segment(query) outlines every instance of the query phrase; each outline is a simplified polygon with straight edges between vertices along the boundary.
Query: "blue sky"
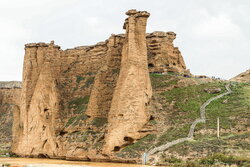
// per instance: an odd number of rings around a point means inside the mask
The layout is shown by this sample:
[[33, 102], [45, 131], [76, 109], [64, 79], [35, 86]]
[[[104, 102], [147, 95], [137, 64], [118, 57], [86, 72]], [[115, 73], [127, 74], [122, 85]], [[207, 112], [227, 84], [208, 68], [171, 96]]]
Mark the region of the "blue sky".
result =
[[160, 31], [174, 31], [177, 35], [177, 39], [173, 42], [181, 51], [187, 66], [193, 74], [201, 74], [228, 79], [250, 68], [250, 9], [250, 0], [244, 0], [157, 0], [63, 0], [0, 0], [0, 80], [4, 81], [9, 80], [22, 80], [22, 74], [24, 51], [24, 44], [34, 42], [49, 42], [53, 40], [64, 49], [70, 48], [83, 45], [91, 45], [104, 40], [108, 38], [111, 34], [124, 33], [122, 28], [124, 20], [126, 17], [125, 12], [130, 9], [145, 10], [152, 14], [148, 20], [147, 32]]

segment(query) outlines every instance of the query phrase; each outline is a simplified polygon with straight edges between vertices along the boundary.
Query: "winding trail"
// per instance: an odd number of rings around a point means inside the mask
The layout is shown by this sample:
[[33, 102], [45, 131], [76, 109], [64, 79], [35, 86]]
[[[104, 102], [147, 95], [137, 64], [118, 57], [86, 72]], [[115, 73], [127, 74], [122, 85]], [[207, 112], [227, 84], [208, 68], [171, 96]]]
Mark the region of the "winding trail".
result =
[[195, 120], [192, 124], [191, 126], [187, 137], [178, 139], [167, 143], [161, 146], [154, 148], [149, 151], [148, 150], [148, 155], [151, 155], [161, 151], [163, 151], [174, 145], [187, 141], [192, 140], [194, 136], [194, 132], [195, 128], [198, 123], [204, 123], [206, 122], [205, 111], [206, 108], [211, 102], [220, 98], [233, 92], [232, 91], [230, 88], [230, 83], [228, 83], [225, 87], [227, 90], [228, 91], [224, 93], [217, 96], [211, 98], [204, 103], [200, 108], [200, 118]]

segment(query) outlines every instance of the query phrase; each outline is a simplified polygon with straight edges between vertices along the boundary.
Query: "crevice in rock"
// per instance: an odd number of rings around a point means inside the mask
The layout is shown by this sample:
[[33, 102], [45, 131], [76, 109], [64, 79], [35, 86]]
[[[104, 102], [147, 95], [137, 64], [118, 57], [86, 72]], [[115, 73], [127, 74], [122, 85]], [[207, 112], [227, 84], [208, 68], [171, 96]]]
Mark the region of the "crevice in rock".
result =
[[150, 68], [154, 67], [154, 64], [150, 63], [148, 65], [149, 69]]
[[61, 136], [63, 136], [69, 132], [65, 131], [60, 131], [59, 134]]
[[126, 136], [124, 138], [124, 142], [125, 140], [128, 144], [132, 144], [134, 140], [133, 138]]
[[38, 158], [48, 158], [50, 157], [46, 154], [40, 153], [39, 155], [38, 153]]
[[120, 149], [120, 147], [119, 146], [115, 146], [113, 151], [119, 151]]
[[48, 139], [46, 139], [42, 145], [42, 147], [43, 149], [46, 143], [47, 143]]

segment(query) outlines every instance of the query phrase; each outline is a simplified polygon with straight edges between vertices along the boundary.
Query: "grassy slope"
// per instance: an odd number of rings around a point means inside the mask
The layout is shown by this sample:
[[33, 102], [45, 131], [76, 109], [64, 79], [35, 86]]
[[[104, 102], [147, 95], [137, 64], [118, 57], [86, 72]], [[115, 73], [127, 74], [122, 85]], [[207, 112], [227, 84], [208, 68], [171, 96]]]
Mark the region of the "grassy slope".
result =
[[[227, 155], [249, 157], [250, 152], [249, 141], [250, 135], [249, 130], [250, 114], [249, 106], [250, 108], [250, 84], [236, 84], [232, 87], [233, 93], [218, 100], [213, 102], [207, 107], [206, 114], [207, 120], [206, 124], [199, 124], [196, 129], [194, 141], [182, 143], [172, 147], [164, 153], [159, 154], [161, 163], [182, 163], [182, 160], [178, 159], [174, 160], [173, 156], [183, 159], [191, 158], [192, 159], [196, 157], [200, 158], [208, 156], [213, 156], [214, 153], [223, 153], [217, 157], [227, 159]], [[151, 80], [154, 91], [154, 97], [151, 105], [153, 106], [150, 111], [155, 119], [150, 121], [153, 126], [159, 131], [155, 134], [151, 134], [138, 141], [134, 144], [128, 146], [123, 149], [119, 156], [124, 157], [140, 157], [142, 153], [153, 147], [158, 146], [170, 141], [187, 136], [190, 125], [192, 121], [199, 117], [199, 109], [200, 105], [210, 98], [226, 91], [224, 87], [226, 83], [217, 81], [212, 83], [206, 83], [184, 87], [174, 88], [168, 91], [164, 91], [164, 88], [174, 85], [183, 78], [181, 77], [170, 75], [163, 75], [151, 74]], [[221, 125], [221, 139], [216, 139], [216, 123], [217, 117], [220, 117]], [[223, 90], [217, 94], [210, 94], [205, 92], [203, 88], [218, 87]], [[199, 163], [206, 164], [206, 159], [199, 160]]]

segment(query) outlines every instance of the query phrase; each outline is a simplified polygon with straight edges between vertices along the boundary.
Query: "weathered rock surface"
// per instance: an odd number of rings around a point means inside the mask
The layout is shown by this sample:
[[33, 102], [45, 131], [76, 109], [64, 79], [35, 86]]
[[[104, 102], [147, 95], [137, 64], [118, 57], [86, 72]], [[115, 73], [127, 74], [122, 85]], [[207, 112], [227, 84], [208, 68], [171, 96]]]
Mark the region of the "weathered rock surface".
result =
[[246, 71], [230, 79], [230, 81], [241, 82], [250, 82], [250, 69]]
[[152, 130], [148, 124], [150, 117], [147, 108], [152, 92], [151, 84], [149, 76], [149, 72], [161, 73], [162, 72], [169, 72], [188, 73], [181, 54], [177, 48], [172, 45], [176, 35], [172, 32], [155, 32], [150, 34], [146, 34], [146, 22], [150, 13], [131, 10], [127, 12], [128, 18], [125, 22], [124, 27], [126, 30], [126, 34], [113, 35], [107, 40], [91, 46], [82, 46], [71, 49], [61, 50], [59, 46], [55, 45], [53, 40], [50, 44], [44, 43], [33, 43], [25, 45], [25, 52], [22, 89], [20, 100], [20, 110], [14, 113], [13, 138], [12, 151], [21, 156], [59, 158], [73, 160], [90, 160], [107, 161], [111, 159], [118, 161], [135, 161], [131, 159], [122, 159], [113, 154], [121, 148], [145, 136]]
[[205, 88], [204, 91], [211, 94], [215, 94], [221, 92], [221, 88]]
[[147, 122], [149, 120], [149, 116], [146, 111], [146, 106], [147, 106], [152, 95], [152, 89], [148, 71], [146, 39], [145, 35], [147, 18], [149, 17], [149, 13], [145, 12], [138, 12], [135, 10], [131, 10], [126, 13], [129, 17], [125, 20], [124, 29], [126, 29], [126, 34], [125, 41], [123, 47], [122, 54], [121, 67], [119, 77], [117, 81], [115, 91], [113, 97], [108, 119], [108, 132], [105, 137], [104, 153], [109, 154], [113, 151], [119, 151], [121, 147], [130, 144], [135, 140], [140, 138], [146, 135], [139, 132]]
[[21, 82], [0, 82], [0, 155], [9, 149], [12, 138], [12, 132], [13, 116], [15, 117], [16, 115], [19, 111], [19, 105], [21, 92], [20, 85], [21, 87]]
[[0, 89], [8, 89], [21, 88], [22, 87], [22, 83], [17, 81], [1, 81], [0, 84]]
[[189, 72], [186, 68], [186, 66], [180, 51], [179, 50], [177, 46], [176, 48], [173, 44], [174, 39], [176, 38], [176, 34], [173, 32], [161, 32], [157, 31], [146, 35], [148, 36], [147, 37], [147, 41], [148, 57], [148, 63], [149, 71], [152, 72], [170, 72], [185, 73], [189, 73]]

